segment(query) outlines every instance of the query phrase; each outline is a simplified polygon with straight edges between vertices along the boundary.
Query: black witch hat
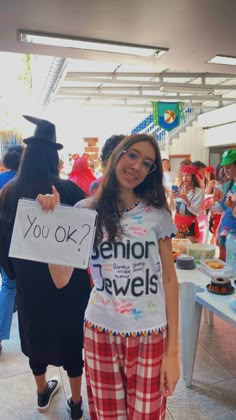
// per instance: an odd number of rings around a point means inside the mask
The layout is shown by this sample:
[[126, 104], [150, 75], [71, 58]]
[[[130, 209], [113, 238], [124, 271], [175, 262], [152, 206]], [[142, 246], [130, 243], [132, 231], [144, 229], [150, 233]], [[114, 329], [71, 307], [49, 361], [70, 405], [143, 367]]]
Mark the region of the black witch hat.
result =
[[34, 117], [26, 115], [23, 115], [24, 118], [36, 125], [36, 128], [33, 136], [25, 139], [23, 140], [27, 145], [30, 144], [43, 144], [52, 146], [58, 150], [62, 149], [64, 145], [57, 143], [56, 142], [56, 129], [54, 124], [46, 120], [41, 119]]

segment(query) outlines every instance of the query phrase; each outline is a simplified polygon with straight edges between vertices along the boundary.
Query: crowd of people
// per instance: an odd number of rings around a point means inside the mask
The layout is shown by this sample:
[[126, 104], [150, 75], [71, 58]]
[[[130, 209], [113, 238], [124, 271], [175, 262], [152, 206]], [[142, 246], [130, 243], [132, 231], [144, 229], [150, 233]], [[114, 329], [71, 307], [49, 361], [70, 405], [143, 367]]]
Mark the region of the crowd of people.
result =
[[[224, 152], [221, 162], [215, 167], [206, 165], [202, 162], [198, 161], [183, 160], [180, 164], [178, 173], [176, 177], [170, 169], [166, 169], [169, 165], [168, 159], [162, 159], [163, 171], [163, 179], [168, 202], [172, 211], [177, 231], [177, 237], [186, 238], [194, 242], [205, 242], [209, 239], [209, 243], [218, 246], [219, 250], [219, 258], [225, 261], [225, 247], [226, 235], [221, 233], [231, 230], [236, 231], [236, 221], [234, 215], [234, 204], [236, 200], [236, 180], [235, 176], [236, 164], [236, 149], [229, 149]], [[204, 230], [203, 235], [200, 234], [199, 225], [199, 221], [204, 219]], [[210, 238], [207, 232], [210, 231]], [[165, 171], [169, 171], [170, 175]]]
[[[3, 160], [6, 171], [0, 175], [0, 262], [2, 277], [2, 285], [0, 293], [0, 353], [2, 349], [2, 340], [9, 339], [13, 309], [16, 297], [22, 351], [27, 357], [37, 388], [37, 407], [40, 412], [46, 411], [54, 394], [58, 391], [60, 384], [59, 377], [47, 378], [47, 365], [63, 366], [69, 378], [71, 393], [66, 402], [72, 420], [83, 419], [83, 407], [81, 391], [81, 382], [84, 365], [89, 409], [91, 420], [134, 419], [156, 420], [165, 418], [166, 400], [174, 391], [180, 374], [178, 356], [178, 286], [172, 254], [171, 237], [187, 238], [193, 242], [200, 242], [199, 218], [203, 213], [209, 222], [210, 242], [219, 246], [220, 259], [225, 260], [225, 229], [236, 231], [236, 149], [226, 150], [216, 169], [199, 161], [183, 160], [176, 175], [171, 169], [169, 159], [161, 159], [157, 141], [151, 136], [145, 134], [125, 135], [114, 135], [105, 142], [101, 152], [101, 173], [95, 177], [96, 169], [88, 154], [74, 156], [74, 161], [67, 180], [59, 176], [64, 164], [59, 158], [58, 152], [62, 147], [56, 140], [55, 126], [46, 120], [25, 116], [36, 128], [33, 136], [24, 140], [25, 146], [16, 146], [4, 155]], [[78, 208], [78, 217], [81, 208], [96, 210], [98, 215], [93, 249], [88, 270], [8, 257], [18, 201], [22, 197], [37, 200], [45, 211], [54, 210], [60, 203]]]

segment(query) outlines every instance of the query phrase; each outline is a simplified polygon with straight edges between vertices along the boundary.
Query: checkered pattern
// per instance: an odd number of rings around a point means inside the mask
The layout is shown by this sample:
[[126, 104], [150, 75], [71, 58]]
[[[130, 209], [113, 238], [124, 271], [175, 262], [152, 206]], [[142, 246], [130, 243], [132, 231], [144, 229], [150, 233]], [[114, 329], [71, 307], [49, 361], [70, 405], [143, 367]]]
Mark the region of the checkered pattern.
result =
[[112, 336], [97, 332], [85, 326], [84, 337], [85, 363], [88, 399], [91, 420], [161, 420], [165, 419], [166, 398], [162, 397], [159, 392], [160, 382], [160, 366], [166, 340], [162, 333], [155, 336], [130, 337]]

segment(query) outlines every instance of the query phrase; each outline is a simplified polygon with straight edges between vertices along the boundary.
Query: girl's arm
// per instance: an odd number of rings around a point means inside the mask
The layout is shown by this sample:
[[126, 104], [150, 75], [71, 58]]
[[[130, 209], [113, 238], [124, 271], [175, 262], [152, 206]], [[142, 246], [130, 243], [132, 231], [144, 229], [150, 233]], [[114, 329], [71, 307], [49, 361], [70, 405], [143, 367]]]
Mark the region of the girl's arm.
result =
[[208, 194], [212, 194], [213, 189], [214, 191], [215, 180], [211, 180], [211, 182], [210, 180], [205, 190], [205, 193]]
[[219, 203], [223, 198], [223, 194], [222, 190], [220, 190], [218, 186], [215, 185], [214, 191], [213, 194], [213, 206], [217, 200]]
[[166, 309], [167, 319], [167, 347], [163, 359], [161, 369], [161, 388], [164, 395], [168, 396], [172, 394], [180, 375], [178, 356], [178, 334], [179, 312], [179, 300], [178, 283], [173, 260], [171, 240], [169, 239], [159, 241], [159, 247], [162, 269], [163, 284], [165, 292]]
[[189, 196], [183, 194], [179, 195], [182, 200], [186, 202], [187, 208], [193, 215], [197, 215], [198, 214], [204, 199], [204, 194], [203, 190], [199, 188], [195, 188], [195, 191], [193, 196], [191, 200], [187, 197]]
[[174, 199], [175, 198], [177, 194], [174, 192], [170, 190], [169, 189], [168, 196], [168, 201], [167, 199], [170, 209], [172, 210], [170, 211], [175, 211], [176, 209], [176, 203]]
[[51, 275], [53, 281], [55, 285], [58, 289], [60, 289], [64, 287], [68, 284], [72, 274], [74, 270], [74, 268], [65, 266], [52, 264], [48, 264], [49, 271]]

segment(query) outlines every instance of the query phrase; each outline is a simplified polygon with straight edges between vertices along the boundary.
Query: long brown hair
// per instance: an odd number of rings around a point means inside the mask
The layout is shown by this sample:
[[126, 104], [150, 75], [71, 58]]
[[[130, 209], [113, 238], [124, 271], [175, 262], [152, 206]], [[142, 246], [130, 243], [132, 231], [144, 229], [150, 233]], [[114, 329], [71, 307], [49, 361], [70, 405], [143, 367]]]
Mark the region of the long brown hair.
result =
[[116, 236], [120, 236], [122, 232], [120, 221], [122, 213], [119, 209], [126, 206], [121, 201], [118, 181], [116, 175], [116, 167], [124, 151], [127, 150], [136, 143], [145, 142], [151, 144], [155, 152], [155, 161], [156, 169], [151, 173], [146, 176], [142, 183], [141, 183], [136, 187], [134, 189], [135, 194], [143, 200], [145, 204], [150, 205], [156, 208], [165, 208], [169, 210], [163, 185], [163, 175], [161, 157], [157, 142], [152, 136], [144, 134], [136, 134], [125, 137], [112, 153], [108, 166], [107, 171], [102, 184], [94, 197], [92, 207], [96, 209], [98, 213], [98, 218], [97, 229], [95, 239], [95, 245], [102, 241], [102, 226], [104, 225], [108, 233], [108, 237], [109, 241], [114, 242]]

